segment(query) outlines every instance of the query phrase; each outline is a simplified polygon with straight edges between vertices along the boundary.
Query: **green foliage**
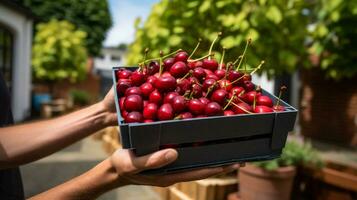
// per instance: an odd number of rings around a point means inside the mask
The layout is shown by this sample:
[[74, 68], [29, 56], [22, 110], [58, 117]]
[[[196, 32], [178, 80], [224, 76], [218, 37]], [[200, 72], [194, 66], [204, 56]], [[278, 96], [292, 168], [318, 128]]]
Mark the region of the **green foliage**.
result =
[[85, 42], [88, 53], [92, 56], [99, 55], [100, 50], [102, 46], [102, 42], [104, 41], [107, 30], [111, 27], [112, 23], [107, 1], [105, 0], [50, 0], [46, 1], [42, 0], [18, 0], [30, 8], [41, 20], [46, 22], [52, 19], [66, 20], [72, 23], [81, 30], [86, 32], [88, 36]]
[[72, 98], [75, 105], [79, 105], [81, 106], [88, 105], [90, 102], [90, 94], [89, 96], [88, 92], [81, 90], [71, 90], [70, 93], [70, 97]]
[[[241, 54], [247, 38], [253, 38], [253, 43], [247, 54], [247, 66], [256, 66], [262, 60], [266, 60], [266, 64], [263, 68], [271, 77], [286, 72], [292, 72], [299, 67], [310, 67], [309, 54], [318, 54], [327, 53], [321, 63], [321, 67], [327, 70], [329, 76], [334, 78], [351, 76], [357, 72], [356, 61], [356, 36], [356, 29], [351, 28], [356, 24], [356, 1], [343, 1], [315, 0], [311, 1], [301, 0], [253, 0], [249, 1], [239, 0], [189, 0], [185, 1], [175, 0], [162, 0], [154, 5], [148, 18], [143, 24], [139, 18], [135, 23], [136, 33], [135, 40], [129, 47], [127, 61], [129, 65], [134, 65], [141, 61], [145, 47], [152, 49], [148, 56], [157, 57], [160, 51], [169, 52], [180, 48], [191, 51], [197, 43], [198, 37], [203, 39], [202, 45], [195, 57], [201, 56], [207, 53], [210, 43], [218, 32], [222, 30], [223, 34], [219, 44], [228, 48], [225, 61], [233, 61]], [[222, 48], [216, 45], [214, 49], [221, 52]], [[316, 30], [311, 34], [311, 28], [316, 24]], [[218, 53], [216, 57], [218, 60], [220, 54]], [[306, 46], [311, 44], [313, 48]]]
[[68, 79], [73, 82], [84, 77], [87, 58], [86, 50], [84, 46], [84, 40], [86, 36], [85, 32], [79, 30], [75, 30], [75, 26], [67, 21], [62, 21], [52, 20], [47, 23], [42, 23], [37, 25], [37, 33], [34, 40], [32, 55], [32, 65], [35, 78], [42, 80], [54, 82], [59, 80]]
[[288, 141], [285, 146], [282, 153], [281, 157], [273, 160], [268, 161], [256, 162], [255, 165], [256, 165], [263, 168], [267, 170], [274, 170], [280, 167], [287, 166], [301, 166], [312, 165], [318, 167], [322, 167], [323, 163], [317, 152], [314, 150], [310, 143], [308, 143], [300, 144], [295, 141]]

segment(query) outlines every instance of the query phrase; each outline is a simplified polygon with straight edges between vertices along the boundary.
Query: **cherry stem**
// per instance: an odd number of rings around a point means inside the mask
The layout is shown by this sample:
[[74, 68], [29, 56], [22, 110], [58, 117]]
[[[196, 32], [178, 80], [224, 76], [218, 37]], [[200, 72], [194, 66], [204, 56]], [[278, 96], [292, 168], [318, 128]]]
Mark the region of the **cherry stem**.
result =
[[175, 120], [181, 120], [182, 119], [182, 115], [181, 114], [177, 115], [174, 119]]
[[162, 57], [163, 53], [160, 49], [159, 65], [159, 74], [161, 77], [163, 70], [162, 61]]
[[236, 65], [238, 61], [242, 58], [242, 55], [240, 55], [233, 63], [233, 65]]
[[251, 43], [251, 38], [249, 38], [246, 43], [245, 48], [242, 55], [241, 56], [241, 60], [240, 58], [239, 63], [236, 69], [236, 71], [238, 71], [244, 58], [248, 47]]
[[188, 76], [192, 73], [191, 69], [189, 72], [184, 75], [181, 79], [178, 80], [181, 81], [186, 78], [188, 77], [186, 76]]
[[196, 46], [188, 58], [188, 60], [192, 57], [200, 45], [200, 44], [202, 40], [200, 37]]
[[285, 86], [281, 86], [279, 93], [278, 99], [276, 105], [276, 107], [278, 107], [281, 100], [281, 98], [283, 91], [284, 91], [288, 88]]
[[256, 94], [254, 94], [253, 105], [253, 110], [255, 110], [256, 104]]
[[163, 56], [155, 58], [148, 59], [143, 62], [139, 63], [140, 64], [144, 64], [142, 63], [150, 61], [159, 60], [160, 58], [163, 59], [164, 59], [168, 57], [181, 51], [183, 50], [181, 49], [179, 49], [175, 51]]
[[258, 70], [262, 67], [263, 64], [265, 64], [265, 62], [263, 59], [260, 64], [249, 74], [252, 75]]
[[224, 46], [223, 49], [222, 56], [220, 62], [219, 69], [222, 69], [222, 67], [224, 59], [226, 49]]
[[143, 64], [146, 65], [146, 61], [149, 50], [149, 48], [145, 48], [144, 53], [144, 59]]
[[249, 114], [253, 114], [253, 113], [236, 104], [233, 102], [231, 102], [233, 105], [239, 108], [245, 112]]
[[[210, 46], [208, 55], [211, 55], [212, 50], [214, 45], [216, 41], [222, 34], [222, 32], [219, 32], [216, 37], [211, 44], [211, 46]], [[209, 56], [208, 58], [210, 61], [211, 57], [211, 56]]]
[[230, 61], [228, 64], [227, 62], [226, 72], [225, 70], [225, 75], [224, 79], [227, 79], [228, 73], [230, 70], [230, 69], [233, 65]]
[[210, 56], [213, 56], [214, 54], [213, 52], [212, 54], [206, 55], [202, 57], [192, 60], [188, 60], [188, 62], [195, 62], [206, 58]]
[[191, 91], [189, 90], [187, 90], [183, 96], [184, 97], [187, 99], [187, 96], [190, 95]]
[[229, 100], [228, 102], [223, 109], [224, 110], [226, 110], [228, 107], [232, 102], [235, 97], [235, 91], [232, 95], [232, 96]]
[[213, 89], [217, 83], [216, 81], [212, 86], [209, 87], [205, 96], [206, 98], [209, 94]]

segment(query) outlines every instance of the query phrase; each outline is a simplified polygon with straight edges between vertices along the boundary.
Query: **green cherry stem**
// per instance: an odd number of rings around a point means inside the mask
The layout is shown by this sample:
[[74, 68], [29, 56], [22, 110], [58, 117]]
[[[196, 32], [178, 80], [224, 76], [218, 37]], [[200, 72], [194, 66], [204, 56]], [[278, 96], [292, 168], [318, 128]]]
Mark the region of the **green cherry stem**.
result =
[[223, 48], [222, 57], [221, 58], [219, 66], [219, 69], [222, 69], [222, 67], [224, 60], [226, 48], [224, 46]]
[[276, 105], [276, 107], [278, 107], [281, 100], [281, 98], [283, 91], [284, 91], [288, 88], [287, 87], [283, 85], [284, 86], [281, 86], [279, 93], [278, 99]]
[[198, 42], [196, 46], [188, 58], [189, 61], [190, 59], [194, 54], [200, 45], [200, 44], [202, 40], [200, 37], [198, 40]]
[[238, 71], [241, 65], [246, 53], [248, 47], [251, 43], [251, 38], [249, 38], [246, 43], [245, 48], [242, 55], [240, 56], [242, 56], [240, 60], [239, 59], [239, 63], [236, 69], [236, 71]]
[[238, 105], [233, 102], [231, 102], [233, 105], [239, 108], [245, 112], [249, 114], [253, 114], [253, 112], [251, 112]]
[[162, 58], [163, 54], [163, 52], [164, 51], [160, 50], [159, 65], [159, 76], [161, 76], [163, 71], [162, 61], [163, 57]]
[[210, 61], [211, 57], [210, 55], [211, 55], [213, 47], [218, 38], [222, 35], [222, 32], [219, 32], [216, 37], [211, 44], [211, 46], [210, 46], [208, 55], [209, 55], [208, 59], [209, 59]]
[[235, 93], [233, 93], [231, 98], [230, 98], [228, 102], [223, 109], [224, 110], [226, 110], [230, 104], [231, 104], [235, 97]]
[[206, 55], [202, 57], [192, 60], [188, 60], [188, 62], [195, 62], [206, 58], [214, 55], [214, 53], [208, 55]]
[[143, 63], [145, 67], [146, 64], [146, 61], [149, 50], [149, 48], [145, 48], [144, 53], [144, 59], [142, 63]]

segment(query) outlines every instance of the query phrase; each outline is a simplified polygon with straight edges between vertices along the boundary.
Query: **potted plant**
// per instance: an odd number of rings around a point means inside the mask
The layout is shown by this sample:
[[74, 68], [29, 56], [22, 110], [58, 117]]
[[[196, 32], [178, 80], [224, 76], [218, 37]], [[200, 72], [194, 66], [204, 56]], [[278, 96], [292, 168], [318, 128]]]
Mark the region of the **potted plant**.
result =
[[317, 153], [308, 142], [301, 144], [295, 141], [288, 141], [282, 153], [281, 157], [273, 160], [252, 163], [240, 169], [238, 174], [239, 182], [239, 193], [242, 199], [247, 200], [253, 200], [257, 199], [272, 200], [278, 199], [283, 200], [289, 200], [295, 175], [297, 170], [297, 166], [303, 166], [308, 165], [310, 166], [321, 167], [323, 164]]

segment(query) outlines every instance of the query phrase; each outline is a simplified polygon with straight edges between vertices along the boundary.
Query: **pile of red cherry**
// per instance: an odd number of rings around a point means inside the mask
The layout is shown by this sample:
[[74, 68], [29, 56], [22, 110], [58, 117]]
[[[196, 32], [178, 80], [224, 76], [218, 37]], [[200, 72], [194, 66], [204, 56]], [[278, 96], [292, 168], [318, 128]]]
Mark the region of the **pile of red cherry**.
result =
[[[284, 106], [279, 105], [281, 92], [278, 100], [275, 106], [270, 97], [263, 95], [260, 87], [254, 85], [251, 81], [251, 75], [261, 67], [264, 62], [263, 60], [257, 68], [248, 73], [239, 69], [251, 40], [248, 40], [243, 53], [235, 62], [230, 62], [226, 64], [223, 62], [225, 50], [224, 47], [220, 63], [215, 60], [212, 53], [212, 48], [214, 43], [220, 34], [216, 38], [212, 43], [208, 55], [198, 59], [190, 59], [201, 42], [189, 56], [184, 50], [179, 50], [170, 54], [163, 56], [161, 51], [159, 58], [145, 60], [148, 51], [146, 48], [144, 62], [140, 63], [138, 69], [133, 71], [123, 68], [116, 70], [117, 86], [117, 91], [119, 98], [119, 106], [121, 111], [121, 115], [126, 123], [141, 122], [147, 123], [155, 121], [178, 119], [200, 118], [204, 117], [225, 115], [226, 116], [244, 114], [277, 112], [285, 110]], [[286, 87], [282, 87], [282, 91]]]

